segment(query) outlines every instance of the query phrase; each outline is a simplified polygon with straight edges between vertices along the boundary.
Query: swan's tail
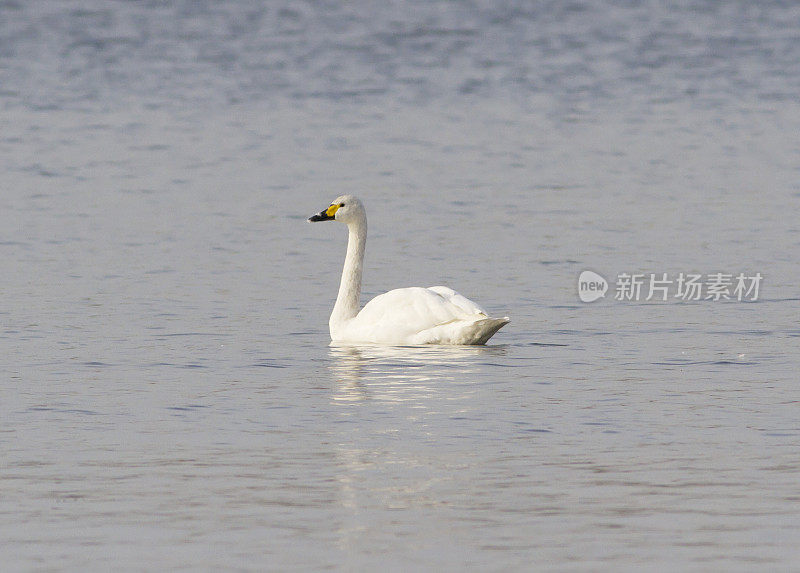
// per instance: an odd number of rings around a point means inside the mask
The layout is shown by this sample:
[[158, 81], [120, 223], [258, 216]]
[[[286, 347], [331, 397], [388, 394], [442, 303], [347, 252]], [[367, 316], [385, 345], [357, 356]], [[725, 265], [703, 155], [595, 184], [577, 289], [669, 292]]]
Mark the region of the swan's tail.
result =
[[502, 318], [487, 318], [476, 321], [465, 333], [467, 340], [464, 344], [477, 345], [483, 345], [501, 328], [510, 322], [510, 317], [504, 317]]
[[[502, 327], [511, 321], [508, 317], [498, 318], [479, 318], [473, 316], [462, 319], [457, 319], [446, 322], [421, 332], [409, 339], [409, 343], [415, 344], [476, 345], [483, 345]], [[478, 319], [470, 322], [471, 318]]]

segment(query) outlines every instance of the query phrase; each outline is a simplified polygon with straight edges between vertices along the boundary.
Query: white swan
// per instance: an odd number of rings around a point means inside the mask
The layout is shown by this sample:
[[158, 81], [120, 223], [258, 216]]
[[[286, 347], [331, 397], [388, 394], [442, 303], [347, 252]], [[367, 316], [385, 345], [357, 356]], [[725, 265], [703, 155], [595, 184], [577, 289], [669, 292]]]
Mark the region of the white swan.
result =
[[444, 344], [463, 345], [482, 345], [511, 319], [507, 318], [492, 318], [477, 304], [447, 287], [437, 286], [428, 288], [416, 287], [395, 289], [374, 298], [359, 311], [363, 262], [367, 232], [367, 222], [365, 210], [361, 202], [353, 195], [344, 195], [335, 199], [328, 208], [309, 218], [309, 222], [336, 220], [347, 224], [349, 232], [348, 245], [339, 291], [329, 322], [331, 339], [335, 343], [371, 343], [391, 345]]

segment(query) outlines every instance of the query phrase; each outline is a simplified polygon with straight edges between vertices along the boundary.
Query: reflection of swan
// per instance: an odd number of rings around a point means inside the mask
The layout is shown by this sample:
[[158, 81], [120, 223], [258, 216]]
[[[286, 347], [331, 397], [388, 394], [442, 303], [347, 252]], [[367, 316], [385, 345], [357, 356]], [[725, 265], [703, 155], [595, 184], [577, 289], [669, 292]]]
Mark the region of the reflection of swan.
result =
[[336, 219], [347, 224], [349, 231], [348, 246], [338, 295], [329, 322], [331, 338], [335, 342], [388, 344], [392, 345], [427, 344], [482, 345], [498, 330], [509, 322], [509, 318], [490, 318], [480, 306], [447, 287], [437, 286], [428, 288], [416, 287], [396, 289], [375, 297], [359, 313], [362, 270], [367, 231], [366, 213], [360, 201], [352, 195], [345, 195], [338, 198], [326, 209], [308, 219], [312, 222]]
[[372, 345], [355, 345], [330, 346], [331, 370], [336, 377], [339, 386], [333, 400], [349, 402], [373, 399], [385, 402], [416, 402], [421, 407], [434, 396], [447, 395], [450, 401], [455, 395], [463, 397], [476, 391], [474, 373], [484, 359], [505, 354], [505, 346], [409, 346], [399, 347]]

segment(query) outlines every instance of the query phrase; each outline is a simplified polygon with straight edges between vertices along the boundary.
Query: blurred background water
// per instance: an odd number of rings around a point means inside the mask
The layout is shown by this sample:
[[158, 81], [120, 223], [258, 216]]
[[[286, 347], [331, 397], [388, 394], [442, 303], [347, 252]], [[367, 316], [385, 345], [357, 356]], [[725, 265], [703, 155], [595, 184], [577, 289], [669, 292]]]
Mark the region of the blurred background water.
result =
[[[800, 533], [797, 251], [800, 246], [800, 6], [790, 1], [386, 2], [36, 1], [0, 0], [0, 349], [3, 358], [0, 391], [0, 556], [5, 570], [370, 570], [643, 570], [785, 570], [797, 567]], [[482, 348], [330, 347], [327, 325], [341, 270], [347, 233], [336, 224], [307, 225], [304, 219], [347, 191], [361, 196], [371, 217], [363, 299], [398, 286], [447, 284], [512, 322]], [[613, 280], [620, 273], [762, 273], [758, 301], [616, 301]], [[589, 268], [613, 282], [605, 298], [589, 305], [578, 301], [577, 276]]]

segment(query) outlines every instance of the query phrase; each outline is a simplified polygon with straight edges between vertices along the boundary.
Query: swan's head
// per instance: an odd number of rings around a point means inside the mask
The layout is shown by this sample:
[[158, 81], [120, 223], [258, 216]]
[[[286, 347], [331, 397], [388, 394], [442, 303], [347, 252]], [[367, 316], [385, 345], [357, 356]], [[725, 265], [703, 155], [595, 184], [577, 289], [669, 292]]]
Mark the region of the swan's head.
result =
[[363, 206], [359, 199], [352, 195], [343, 195], [338, 197], [324, 210], [308, 219], [309, 222], [314, 222], [330, 220], [336, 220], [348, 224], [365, 218], [365, 211]]

